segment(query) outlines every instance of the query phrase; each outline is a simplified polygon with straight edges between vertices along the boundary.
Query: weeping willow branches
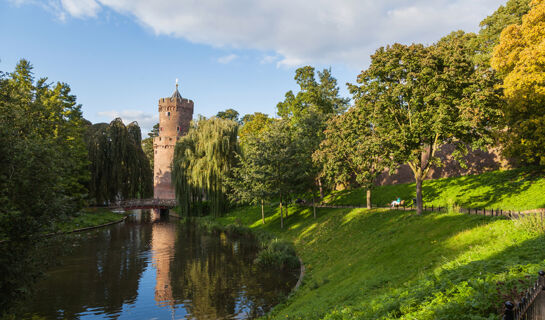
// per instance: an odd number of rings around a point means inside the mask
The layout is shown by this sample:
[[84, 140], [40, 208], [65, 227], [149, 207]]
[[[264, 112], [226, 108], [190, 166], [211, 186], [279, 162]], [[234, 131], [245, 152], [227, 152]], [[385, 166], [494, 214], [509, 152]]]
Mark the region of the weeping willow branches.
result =
[[141, 147], [141, 133], [138, 124], [134, 121], [126, 127], [119, 117], [109, 124], [101, 123], [90, 126], [87, 131], [86, 138], [90, 162], [91, 179], [89, 185], [89, 192], [90, 198], [95, 200], [98, 204], [119, 199], [141, 198], [151, 196], [153, 179], [149, 162]]
[[193, 215], [205, 212], [205, 206], [209, 206], [210, 212], [216, 216], [220, 215], [227, 207], [228, 202], [226, 194], [227, 190], [225, 179], [236, 162], [236, 155], [240, 150], [237, 142], [238, 126], [236, 122], [215, 117], [209, 119], [201, 118], [193, 124], [187, 135], [181, 138], [176, 145], [173, 163], [172, 177], [175, 185], [177, 199], [184, 215]]

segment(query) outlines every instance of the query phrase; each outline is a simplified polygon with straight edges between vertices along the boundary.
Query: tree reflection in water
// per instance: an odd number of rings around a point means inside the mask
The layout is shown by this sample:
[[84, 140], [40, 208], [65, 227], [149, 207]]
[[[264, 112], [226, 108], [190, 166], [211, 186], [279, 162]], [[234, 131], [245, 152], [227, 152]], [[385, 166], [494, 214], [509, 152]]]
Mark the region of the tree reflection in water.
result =
[[176, 220], [171, 221], [146, 212], [135, 214], [125, 222], [111, 227], [69, 237], [63, 245], [72, 247], [69, 253], [61, 257], [52, 257], [60, 261], [60, 265], [47, 272], [47, 277], [38, 283], [35, 294], [26, 304], [25, 317], [36, 315], [49, 319], [83, 319], [108, 318], [112, 319], [187, 318], [246, 318], [261, 315], [268, 310], [290, 291], [296, 281], [295, 274], [261, 269], [253, 264], [256, 252], [255, 242], [245, 239], [230, 239], [222, 234], [206, 234], [191, 225], [182, 225]]

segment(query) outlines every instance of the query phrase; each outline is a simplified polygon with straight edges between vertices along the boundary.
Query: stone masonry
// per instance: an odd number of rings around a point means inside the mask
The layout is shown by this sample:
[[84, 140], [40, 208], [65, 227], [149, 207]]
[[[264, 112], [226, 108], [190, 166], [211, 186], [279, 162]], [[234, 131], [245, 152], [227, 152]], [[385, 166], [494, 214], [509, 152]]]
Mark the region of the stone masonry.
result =
[[175, 199], [174, 187], [171, 178], [171, 168], [176, 141], [188, 132], [190, 123], [193, 116], [194, 104], [192, 100], [182, 98], [178, 90], [178, 84], [176, 84], [176, 89], [171, 97], [163, 98], [159, 99], [158, 109], [159, 113], [159, 136], [154, 138], [153, 142], [154, 154], [154, 198], [161, 199]]

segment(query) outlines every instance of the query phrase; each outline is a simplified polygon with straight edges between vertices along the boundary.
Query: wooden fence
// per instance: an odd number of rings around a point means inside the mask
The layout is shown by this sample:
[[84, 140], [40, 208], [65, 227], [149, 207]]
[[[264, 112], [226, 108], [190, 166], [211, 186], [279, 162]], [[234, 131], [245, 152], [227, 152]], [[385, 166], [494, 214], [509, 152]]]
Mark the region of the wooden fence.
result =
[[[452, 207], [442, 206], [429, 206], [425, 205], [422, 209], [426, 212], [447, 212], [450, 208], [452, 212], [454, 212], [477, 215], [490, 216], [499, 216], [509, 218], [518, 218], [531, 213], [538, 213], [543, 216], [545, 213], [545, 208], [523, 211], [509, 210], [505, 210], [497, 208], [465, 208], [454, 205]], [[366, 208], [366, 205], [336, 205], [320, 204], [315, 206], [318, 208]], [[416, 207], [412, 206], [397, 206], [393, 207], [387, 206], [379, 206], [373, 205], [372, 208], [381, 208], [397, 210], [408, 211], [416, 210]]]
[[502, 320], [538, 320], [545, 319], [545, 271], [539, 271], [539, 277], [532, 287], [525, 291], [519, 302], [515, 303], [507, 300], [504, 305], [505, 309]]

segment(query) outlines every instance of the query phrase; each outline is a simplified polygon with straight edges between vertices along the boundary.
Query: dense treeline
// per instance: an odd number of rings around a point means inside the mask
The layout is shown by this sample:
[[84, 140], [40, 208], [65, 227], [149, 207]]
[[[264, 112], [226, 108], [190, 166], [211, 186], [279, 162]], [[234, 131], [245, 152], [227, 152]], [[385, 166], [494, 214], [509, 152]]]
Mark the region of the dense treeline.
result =
[[0, 312], [8, 309], [14, 300], [23, 295], [27, 288], [25, 286], [37, 274], [35, 269], [37, 262], [31, 251], [37, 241], [36, 235], [49, 228], [57, 217], [71, 214], [79, 210], [84, 203], [86, 194], [85, 185], [89, 178], [87, 154], [83, 138], [84, 123], [80, 105], [76, 104], [75, 96], [71, 95], [69, 85], [62, 83], [48, 83], [46, 77], [35, 81], [30, 63], [25, 60], [21, 60], [13, 73], [0, 73], [0, 164], [0, 255]]
[[152, 185], [152, 175], [148, 160], [141, 148], [141, 133], [137, 123], [132, 123], [125, 127], [119, 118], [109, 124], [92, 125], [82, 117], [81, 106], [76, 103], [76, 98], [66, 83], [49, 83], [47, 78], [34, 79], [32, 64], [22, 59], [11, 74], [0, 72], [0, 167], [0, 275], [0, 316], [12, 307], [14, 302], [26, 293], [40, 270], [43, 262], [38, 256], [37, 247], [43, 233], [55, 231], [55, 223], [75, 214], [85, 205], [122, 198], [143, 197], [151, 195]]
[[[418, 214], [422, 212], [422, 184], [432, 168], [443, 165], [436, 152], [446, 143], [456, 146], [453, 156], [463, 164], [463, 156], [473, 150], [500, 147], [506, 157], [520, 164], [545, 164], [545, 140], [543, 110], [545, 103], [545, 53], [543, 48], [545, 12], [545, 1], [510, 0], [493, 14], [482, 21], [480, 33], [453, 32], [431, 45], [413, 44], [394, 44], [379, 48], [371, 57], [370, 66], [361, 72], [355, 84], [347, 84], [354, 104], [349, 107], [350, 100], [339, 96], [339, 88], [329, 69], [317, 73], [310, 65], [296, 70], [295, 80], [299, 86], [299, 92], [289, 91], [277, 106], [277, 119], [261, 114], [245, 115], [240, 122], [239, 141], [241, 148], [237, 166], [224, 178], [232, 201], [240, 203], [261, 203], [275, 199], [281, 206], [295, 197], [315, 200], [318, 192], [322, 197], [324, 189], [332, 189], [339, 185], [367, 187], [367, 205], [371, 204], [371, 193], [378, 175], [386, 170], [393, 171], [402, 164], [409, 164], [416, 182], [416, 205]], [[238, 112], [229, 108], [216, 116], [238, 121]]]

